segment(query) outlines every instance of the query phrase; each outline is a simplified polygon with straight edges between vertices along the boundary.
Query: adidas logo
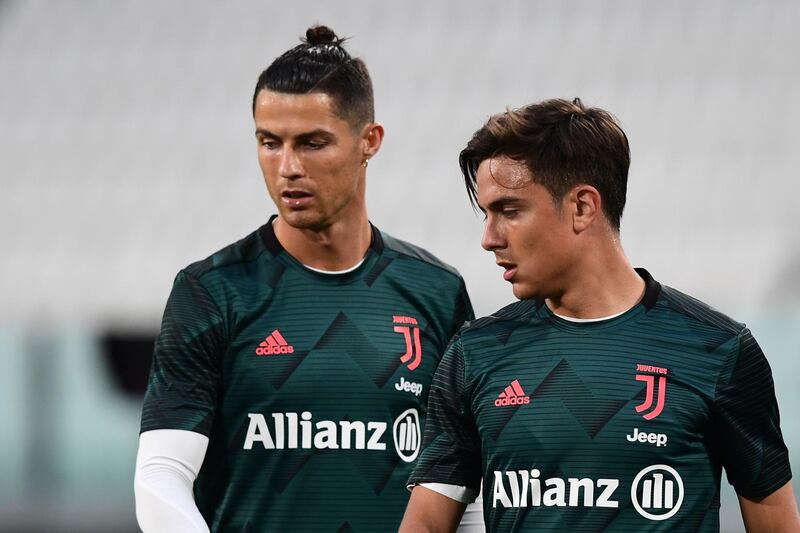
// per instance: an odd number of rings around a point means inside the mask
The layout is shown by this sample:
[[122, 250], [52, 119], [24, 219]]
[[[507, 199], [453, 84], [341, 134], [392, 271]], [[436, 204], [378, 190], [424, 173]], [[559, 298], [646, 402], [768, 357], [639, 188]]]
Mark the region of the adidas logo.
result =
[[294, 347], [288, 344], [287, 342], [280, 332], [276, 329], [262, 341], [255, 351], [256, 355], [267, 355], [290, 354], [294, 352]]
[[522, 405], [530, 403], [530, 397], [525, 394], [518, 380], [515, 380], [501, 392], [496, 400], [495, 399], [494, 405], [498, 407], [513, 405]]

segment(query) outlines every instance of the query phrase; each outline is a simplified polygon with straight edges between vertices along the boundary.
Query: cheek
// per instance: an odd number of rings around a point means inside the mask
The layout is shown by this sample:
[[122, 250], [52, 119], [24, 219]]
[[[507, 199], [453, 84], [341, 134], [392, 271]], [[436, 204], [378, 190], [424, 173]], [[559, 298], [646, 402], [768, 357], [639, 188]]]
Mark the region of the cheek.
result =
[[258, 160], [259, 166], [261, 170], [265, 180], [269, 180], [276, 175], [275, 165], [274, 162], [274, 158], [260, 150], [258, 154]]
[[503, 230], [510, 245], [518, 251], [523, 257], [533, 253], [540, 249], [541, 235], [537, 232], [539, 231], [533, 220], [524, 220], [506, 221], [502, 223]]
[[346, 195], [357, 188], [358, 180], [358, 166], [353, 164], [349, 159], [338, 157], [321, 163], [318, 168], [320, 169], [318, 175], [325, 175], [324, 186], [325, 189], [339, 194]]
[[259, 154], [258, 160], [264, 182], [271, 197], [275, 198], [276, 196], [275, 189], [276, 191], [277, 173], [274, 163], [273, 158], [267, 157]]

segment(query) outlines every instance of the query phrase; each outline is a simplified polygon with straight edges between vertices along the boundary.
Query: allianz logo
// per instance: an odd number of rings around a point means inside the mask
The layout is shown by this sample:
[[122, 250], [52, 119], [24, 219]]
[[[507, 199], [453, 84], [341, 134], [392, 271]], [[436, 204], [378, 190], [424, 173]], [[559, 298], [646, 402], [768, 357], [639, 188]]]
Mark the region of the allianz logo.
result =
[[[328, 449], [385, 451], [387, 447], [385, 436], [388, 425], [387, 421], [314, 420], [312, 412], [304, 411], [302, 413], [288, 412], [263, 414], [259, 413], [248, 413], [249, 423], [243, 446], [244, 450], [251, 450], [260, 442], [262, 449]], [[418, 412], [414, 407], [400, 414], [394, 421], [392, 427], [392, 434], [395, 451], [404, 462], [411, 462], [415, 460], [421, 447], [421, 426]]]
[[620, 504], [611, 498], [619, 485], [618, 479], [569, 478], [565, 479], [555, 477], [540, 480], [541, 471], [537, 469], [530, 470], [504, 471], [494, 471], [493, 507], [511, 507], [564, 506], [607, 507], [616, 508]]
[[[492, 496], [494, 508], [547, 507], [586, 507], [619, 508], [620, 502], [617, 492], [621, 480], [614, 478], [566, 478], [553, 477], [542, 480], [540, 469], [526, 470], [494, 471]], [[646, 467], [637, 474], [631, 483], [630, 500], [633, 506], [640, 515], [650, 520], [657, 521], [665, 520], [675, 515], [682, 505], [684, 494], [684, 486], [680, 475], [675, 469], [667, 465], [658, 464]]]

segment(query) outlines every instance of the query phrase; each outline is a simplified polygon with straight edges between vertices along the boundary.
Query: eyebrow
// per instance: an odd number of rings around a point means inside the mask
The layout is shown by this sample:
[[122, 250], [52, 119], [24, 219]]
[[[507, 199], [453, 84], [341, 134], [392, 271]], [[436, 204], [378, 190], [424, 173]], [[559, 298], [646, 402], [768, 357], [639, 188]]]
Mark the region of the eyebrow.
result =
[[519, 204], [523, 201], [519, 198], [511, 196], [504, 196], [493, 200], [485, 208], [479, 204], [478, 206], [481, 211], [485, 213], [487, 210], [495, 212], [501, 210], [505, 207], [509, 205]]
[[[318, 138], [333, 139], [333, 133], [323, 129], [319, 128], [310, 131], [302, 133], [296, 136], [297, 140], [302, 142], [314, 138]], [[264, 128], [257, 128], [255, 132], [256, 136], [275, 139], [281, 139], [280, 136]]]

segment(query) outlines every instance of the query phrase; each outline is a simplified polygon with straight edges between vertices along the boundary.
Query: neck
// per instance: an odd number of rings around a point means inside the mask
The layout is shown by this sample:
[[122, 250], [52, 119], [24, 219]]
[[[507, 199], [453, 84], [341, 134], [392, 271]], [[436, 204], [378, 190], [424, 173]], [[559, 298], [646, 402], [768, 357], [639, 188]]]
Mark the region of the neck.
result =
[[559, 315], [582, 319], [588, 319], [606, 317], [622, 313], [636, 305], [644, 295], [645, 287], [644, 281], [635, 271], [625, 255], [617, 235], [615, 239], [607, 241], [601, 245], [593, 244], [584, 251], [570, 273], [566, 277], [567, 281], [556, 296], [547, 298], [546, 303], [553, 312]]
[[276, 237], [286, 251], [301, 263], [316, 269], [330, 271], [346, 270], [360, 262], [366, 254], [371, 242], [372, 234], [366, 211], [362, 210], [358, 216], [348, 217], [348, 220], [340, 220], [321, 230], [292, 227], [279, 216], [273, 224]]

